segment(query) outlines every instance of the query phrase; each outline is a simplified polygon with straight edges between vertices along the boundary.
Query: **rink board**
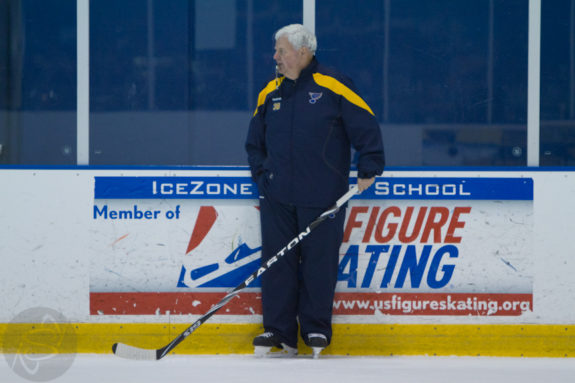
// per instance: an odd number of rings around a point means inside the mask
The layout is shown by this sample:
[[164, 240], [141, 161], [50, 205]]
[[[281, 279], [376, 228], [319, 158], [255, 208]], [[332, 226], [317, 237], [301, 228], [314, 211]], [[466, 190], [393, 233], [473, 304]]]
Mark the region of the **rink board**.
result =
[[[336, 354], [367, 355], [403, 354], [571, 356], [572, 326], [575, 322], [575, 270], [570, 241], [575, 203], [575, 172], [564, 170], [521, 169], [500, 171], [421, 171], [389, 170], [368, 192], [352, 200], [347, 208], [334, 308], [334, 342], [329, 352]], [[5, 294], [0, 295], [0, 322], [7, 341], [23, 331], [21, 312], [48, 307], [62, 314], [78, 331], [79, 352], [109, 352], [111, 340], [159, 348], [223, 297], [227, 290], [243, 281], [259, 265], [260, 247], [257, 189], [244, 168], [94, 169], [7, 169], [0, 170], [0, 254], [4, 259], [0, 274]], [[261, 329], [261, 297], [257, 280], [177, 349], [182, 353], [251, 353], [251, 337]], [[209, 332], [216, 333], [221, 340], [210, 346]], [[41, 320], [31, 322], [38, 329]]]

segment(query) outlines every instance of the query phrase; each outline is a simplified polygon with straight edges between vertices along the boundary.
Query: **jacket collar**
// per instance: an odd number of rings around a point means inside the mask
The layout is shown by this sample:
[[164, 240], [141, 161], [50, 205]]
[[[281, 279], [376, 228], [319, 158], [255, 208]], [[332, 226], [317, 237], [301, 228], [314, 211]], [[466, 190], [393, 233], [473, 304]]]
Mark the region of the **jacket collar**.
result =
[[318, 63], [318, 62], [315, 56], [314, 56], [311, 61], [309, 65], [303, 69], [302, 70], [298, 79], [300, 79], [308, 77], [312, 75], [316, 70]]
[[310, 64], [301, 70], [299, 77], [295, 80], [288, 79], [287, 77], [283, 76], [284, 77], [284, 81], [290, 82], [290, 83], [298, 81], [298, 82], [306, 78], [311, 77], [313, 73], [317, 71], [318, 62], [315, 56], [311, 60]]

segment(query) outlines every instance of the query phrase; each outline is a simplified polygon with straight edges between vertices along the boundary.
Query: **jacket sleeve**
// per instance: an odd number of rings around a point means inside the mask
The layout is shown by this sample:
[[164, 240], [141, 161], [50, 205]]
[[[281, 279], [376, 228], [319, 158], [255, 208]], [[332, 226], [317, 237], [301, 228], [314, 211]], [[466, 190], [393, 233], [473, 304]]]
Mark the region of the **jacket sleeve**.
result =
[[265, 124], [263, 114], [264, 105], [259, 105], [250, 122], [245, 146], [248, 156], [248, 162], [250, 167], [252, 179], [257, 183], [259, 176], [264, 172], [263, 163], [267, 157], [267, 153], [265, 143]]
[[379, 124], [373, 112], [361, 97], [356, 93], [352, 82], [348, 78], [342, 81], [351, 93], [343, 94], [341, 100], [342, 119], [347, 134], [353, 147], [357, 151], [358, 161], [357, 165], [359, 178], [370, 178], [382, 174], [385, 164], [384, 149]]

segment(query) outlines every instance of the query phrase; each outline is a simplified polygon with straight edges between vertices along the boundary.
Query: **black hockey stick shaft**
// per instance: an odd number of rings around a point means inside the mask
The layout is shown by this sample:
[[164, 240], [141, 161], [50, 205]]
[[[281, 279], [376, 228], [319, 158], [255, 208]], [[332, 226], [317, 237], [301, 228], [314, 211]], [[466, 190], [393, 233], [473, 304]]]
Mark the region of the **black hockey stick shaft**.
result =
[[295, 247], [316, 227], [329, 217], [338, 212], [340, 208], [356, 194], [358, 190], [356, 186], [352, 186], [349, 191], [340, 198], [336, 202], [332, 207], [324, 212], [317, 218], [307, 226], [305, 230], [292, 239], [289, 243], [271, 258], [263, 264], [239, 285], [231, 290], [215, 305], [205, 314], [198, 319], [175, 338], [168, 345], [156, 350], [148, 350], [117, 343], [112, 346], [113, 351], [116, 355], [130, 359], [159, 360], [172, 351], [172, 350], [232, 299], [242, 290], [247, 287], [260, 276], [289, 251]]

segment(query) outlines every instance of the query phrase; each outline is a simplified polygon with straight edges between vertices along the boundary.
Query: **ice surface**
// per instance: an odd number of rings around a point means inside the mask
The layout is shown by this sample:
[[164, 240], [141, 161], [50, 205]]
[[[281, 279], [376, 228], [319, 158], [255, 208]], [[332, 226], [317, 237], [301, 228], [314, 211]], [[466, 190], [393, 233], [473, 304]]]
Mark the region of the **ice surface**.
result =
[[[535, 358], [409, 357], [404, 356], [382, 357], [343, 357], [324, 356], [315, 361], [308, 355], [290, 359], [257, 359], [250, 355], [188, 356], [170, 355], [159, 361], [130, 361], [110, 355], [93, 355], [79, 354], [68, 371], [52, 382], [94, 383], [98, 382], [175, 383], [179, 382], [194, 383], [198, 382], [301, 383], [371, 382], [418, 383], [462, 383], [473, 382], [506, 383], [575, 382], [575, 358]], [[0, 362], [0, 382], [6, 383], [31, 381], [16, 375], [5, 362]]]

